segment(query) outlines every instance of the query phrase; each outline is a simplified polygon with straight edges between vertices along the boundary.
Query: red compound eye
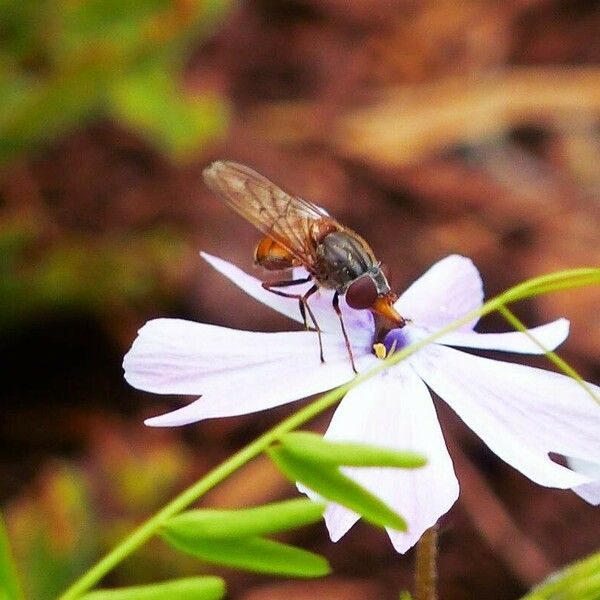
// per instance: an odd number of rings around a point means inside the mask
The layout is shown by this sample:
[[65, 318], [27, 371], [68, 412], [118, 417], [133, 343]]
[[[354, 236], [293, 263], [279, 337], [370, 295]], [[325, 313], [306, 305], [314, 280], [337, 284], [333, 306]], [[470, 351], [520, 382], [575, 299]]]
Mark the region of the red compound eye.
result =
[[371, 277], [367, 273], [351, 283], [346, 292], [346, 299], [347, 303], [351, 308], [358, 309], [363, 309], [370, 308], [375, 301], [378, 295], [375, 283]]

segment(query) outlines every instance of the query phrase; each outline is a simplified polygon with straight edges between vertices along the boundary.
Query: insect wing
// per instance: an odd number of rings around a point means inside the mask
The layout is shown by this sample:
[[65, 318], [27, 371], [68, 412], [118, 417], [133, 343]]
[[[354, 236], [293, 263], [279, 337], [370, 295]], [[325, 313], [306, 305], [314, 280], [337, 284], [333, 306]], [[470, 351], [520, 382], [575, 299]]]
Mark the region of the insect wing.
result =
[[204, 178], [208, 186], [222, 198], [226, 203], [263, 233], [276, 241], [305, 265], [310, 265], [314, 259], [314, 250], [310, 235], [311, 223], [324, 219], [334, 222], [324, 210], [309, 202], [285, 192], [266, 178], [255, 171], [243, 165], [227, 161], [217, 161], [204, 170]]

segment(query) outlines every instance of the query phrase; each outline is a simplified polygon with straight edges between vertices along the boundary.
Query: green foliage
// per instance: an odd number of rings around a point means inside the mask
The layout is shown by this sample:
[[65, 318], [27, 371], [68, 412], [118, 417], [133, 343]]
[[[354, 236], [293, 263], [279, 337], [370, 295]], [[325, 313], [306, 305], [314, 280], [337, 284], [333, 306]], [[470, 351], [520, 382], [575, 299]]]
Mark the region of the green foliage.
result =
[[91, 563], [98, 550], [97, 527], [87, 492], [87, 486], [82, 474], [78, 470], [61, 465], [45, 477], [41, 483], [37, 495], [13, 508], [8, 515], [12, 540], [20, 569], [23, 574], [26, 597], [38, 600], [53, 600], [68, 583]]
[[124, 3], [116, 0], [85, 0], [81, 2], [61, 0], [0, 0], [0, 13], [3, 17], [0, 35], [0, 162], [31, 149], [68, 129], [99, 115], [113, 116], [140, 133], [177, 158], [201, 147], [207, 140], [219, 135], [226, 124], [227, 112], [223, 102], [213, 97], [191, 98], [177, 88], [185, 60], [193, 44], [203, 39], [225, 13], [230, 3], [226, 0], [194, 0], [180, 4], [163, 0], [136, 0]]
[[122, 588], [110, 590], [106, 589], [93, 591], [83, 596], [81, 600], [219, 600], [225, 595], [226, 589], [225, 582], [219, 577], [197, 577], [193, 578], [186, 578], [155, 584]]
[[77, 309], [97, 313], [111, 311], [140, 302], [149, 295], [169, 286], [163, 285], [162, 280], [169, 279], [168, 269], [177, 269], [184, 251], [181, 240], [166, 230], [154, 230], [135, 237], [111, 237], [96, 240], [75, 236], [62, 239], [59, 244], [43, 248], [39, 240], [42, 225], [29, 218], [17, 219], [0, 224], [0, 329], [13, 326], [39, 312], [69, 309]]
[[20, 600], [23, 596], [15, 564], [14, 563], [8, 535], [3, 521], [0, 516], [0, 598], [3, 600]]
[[112, 87], [109, 98], [114, 116], [151, 141], [175, 158], [183, 158], [219, 135], [225, 126], [226, 118], [222, 101], [214, 95], [208, 95], [192, 98], [183, 96], [173, 77], [165, 71], [148, 69], [124, 79]]
[[165, 530], [176, 536], [185, 536], [207, 538], [234, 538], [258, 536], [272, 534], [292, 529], [319, 521], [322, 517], [326, 505], [306, 499], [295, 499], [290, 501], [279, 502], [248, 509], [230, 510], [194, 510], [183, 513], [169, 520], [165, 526]]
[[359, 443], [333, 442], [325, 440], [322, 436], [308, 432], [293, 432], [280, 437], [280, 443], [285, 449], [300, 459], [319, 463], [323, 465], [373, 467], [416, 468], [425, 466], [427, 461], [423, 456], [417, 453], [408, 451], [402, 452], [391, 449], [378, 447]]
[[186, 552], [202, 560], [210, 563], [258, 572], [285, 576], [304, 577], [319, 577], [327, 574], [331, 571], [325, 558], [308, 551], [271, 540], [258, 537], [250, 537], [230, 539], [214, 538], [202, 538], [180, 532], [165, 530], [161, 535], [167, 542], [180, 551]]
[[[366, 373], [357, 375], [352, 381], [334, 389], [305, 406], [228, 459], [175, 498], [118, 544], [102, 559], [82, 576], [60, 597], [64, 600], [74, 600], [95, 585], [118, 564], [159, 532], [175, 547], [209, 562], [266, 572], [289, 574], [296, 568], [299, 576], [318, 576], [329, 572], [325, 559], [302, 550], [257, 537], [229, 538], [205, 538], [186, 535], [185, 531], [174, 533], [164, 529], [165, 523], [258, 455], [266, 451], [289, 479], [301, 482], [326, 498], [344, 504], [373, 523], [402, 530], [406, 528], [404, 520], [379, 500], [340, 472], [336, 462], [342, 465], [352, 459], [339, 456], [328, 464], [322, 465], [303, 456], [301, 452], [297, 455], [281, 445], [271, 446], [285, 436], [339, 401], [349, 390], [388, 367], [401, 361], [425, 346], [476, 317], [488, 314], [520, 298], [514, 290], [526, 289], [526, 296], [559, 289], [553, 284], [562, 281], [561, 288], [598, 284], [600, 280], [600, 269], [591, 269], [582, 274], [578, 271], [565, 271], [552, 275], [553, 282], [548, 289], [545, 283], [531, 291], [530, 286], [540, 279], [529, 280], [488, 301], [484, 305], [417, 342], [393, 354]], [[596, 555], [544, 583], [522, 600], [556, 600], [563, 598], [586, 600], [598, 598], [598, 562], [600, 555]], [[568, 586], [580, 595], [563, 595]], [[350, 454], [357, 451], [356, 445], [350, 444]], [[402, 592], [400, 598], [411, 597], [406, 592]]]
[[170, 519], [164, 526], [161, 533], [162, 538], [177, 549], [211, 563], [259, 572], [300, 577], [318, 577], [329, 573], [329, 566], [324, 558], [307, 551], [258, 536], [289, 530], [321, 520], [325, 506], [306, 499], [296, 499], [238, 511], [214, 510], [196, 510], [183, 513]]
[[[99, 438], [94, 437], [85, 459], [85, 468], [56, 464], [38, 474], [34, 484], [19, 497], [12, 501], [6, 511], [7, 528], [10, 533], [16, 562], [22, 575], [25, 598], [55, 600], [61, 591], [96, 560], [98, 556], [120, 540], [149, 512], [158, 509], [173, 492], [187, 481], [193, 468], [191, 455], [183, 444], [171, 436], [145, 442], [123, 437], [128, 433], [113, 427]], [[110, 584], [125, 586], [167, 579], [204, 575], [196, 559], [180, 553], [176, 555], [155, 538], [112, 576]], [[88, 474], [92, 475], [103, 495], [96, 499], [89, 491]], [[3, 597], [0, 591], [0, 600], [11, 599], [15, 596]]]
[[585, 559], [577, 562], [560, 571], [555, 573], [520, 600], [598, 600], [600, 596], [600, 551]]
[[323, 465], [297, 456], [282, 447], [268, 449], [269, 454], [282, 473], [292, 481], [300, 482], [324, 498], [341, 504], [360, 514], [364, 519], [378, 526], [387, 527], [406, 532], [407, 526], [405, 520], [377, 497], [345, 475], [337, 468], [327, 464]]
[[559, 271], [529, 279], [513, 287], [496, 297], [500, 304], [504, 304], [535, 296], [591, 285], [598, 285], [600, 282], [600, 268], [596, 267], [587, 267], [583, 268]]

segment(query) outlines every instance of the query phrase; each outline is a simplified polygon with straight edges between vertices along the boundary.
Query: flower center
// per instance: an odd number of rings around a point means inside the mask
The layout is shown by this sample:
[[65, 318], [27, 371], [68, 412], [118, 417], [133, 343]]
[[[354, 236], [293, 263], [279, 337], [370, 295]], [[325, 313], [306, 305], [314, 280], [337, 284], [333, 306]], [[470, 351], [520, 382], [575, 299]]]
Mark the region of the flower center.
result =
[[383, 359], [397, 351], [411, 344], [411, 337], [406, 328], [400, 329], [396, 328], [387, 332], [382, 342], [377, 343], [373, 345], [373, 350], [377, 358]]

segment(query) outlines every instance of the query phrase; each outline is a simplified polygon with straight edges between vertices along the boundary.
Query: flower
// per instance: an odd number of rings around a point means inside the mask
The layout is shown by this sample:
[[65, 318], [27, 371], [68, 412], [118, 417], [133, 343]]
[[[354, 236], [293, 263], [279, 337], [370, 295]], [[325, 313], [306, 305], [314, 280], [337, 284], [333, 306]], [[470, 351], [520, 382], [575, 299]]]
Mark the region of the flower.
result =
[[[565, 375], [526, 366], [494, 360], [456, 350], [453, 346], [468, 348], [539, 354], [541, 349], [521, 332], [482, 334], [474, 331], [475, 320], [350, 390], [337, 408], [325, 436], [330, 439], [352, 441], [421, 452], [429, 459], [426, 467], [414, 470], [366, 468], [347, 469], [348, 474], [408, 519], [409, 532], [387, 531], [396, 550], [403, 553], [454, 504], [460, 490], [439, 424], [429, 388], [445, 401], [494, 453], [535, 482], [544, 486], [574, 490], [591, 503], [600, 504], [600, 481], [550, 460], [550, 452], [596, 464], [600, 461], [600, 408], [578, 383]], [[266, 333], [235, 330], [177, 319], [156, 319], [145, 324], [124, 360], [125, 378], [135, 388], [162, 394], [186, 394], [203, 396], [183, 408], [145, 421], [150, 426], [177, 426], [206, 419], [256, 412], [322, 392], [348, 381], [353, 374], [337, 317], [331, 307], [331, 293], [322, 289], [309, 301], [323, 332], [325, 363], [320, 362], [316, 333], [309, 331]], [[394, 307], [411, 322], [403, 329], [390, 331], [383, 342], [388, 350], [404, 346], [435, 331], [483, 304], [483, 290], [480, 275], [470, 260], [454, 254], [438, 262], [404, 292]], [[340, 303], [358, 371], [367, 371], [381, 360], [374, 354], [374, 319], [368, 311], [355, 311]], [[206, 261], [254, 298], [297, 321], [301, 321], [297, 303], [264, 290], [260, 281], [220, 258], [202, 254]], [[341, 505], [329, 504], [325, 517], [331, 540], [338, 541], [360, 517]], [[560, 319], [529, 331], [547, 348], [556, 348], [568, 335], [569, 322]], [[591, 386], [599, 396], [600, 387]]]

